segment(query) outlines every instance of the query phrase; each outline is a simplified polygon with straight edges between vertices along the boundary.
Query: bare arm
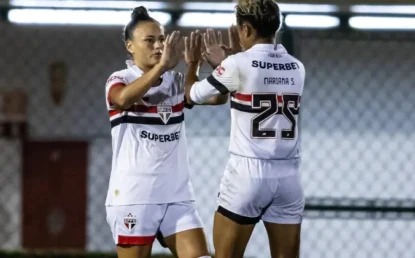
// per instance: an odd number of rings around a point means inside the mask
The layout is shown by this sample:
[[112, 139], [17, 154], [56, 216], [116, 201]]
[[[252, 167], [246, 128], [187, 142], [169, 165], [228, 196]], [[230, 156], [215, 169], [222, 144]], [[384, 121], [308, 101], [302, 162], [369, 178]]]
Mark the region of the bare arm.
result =
[[227, 103], [229, 98], [229, 94], [218, 94], [220, 95], [213, 96], [208, 99], [203, 105], [222, 105]]
[[218, 69], [214, 70], [212, 74], [205, 79], [201, 81], [197, 81], [197, 78], [194, 72], [197, 68], [197, 64], [193, 64], [187, 68], [190, 75], [193, 75], [187, 78], [185, 85], [186, 93], [186, 99], [191, 103], [204, 103], [210, 100], [210, 98], [218, 96], [221, 94], [227, 96], [231, 92], [237, 92], [240, 86], [239, 76], [239, 72], [236, 61], [235, 61], [233, 56], [230, 56], [222, 62]]
[[198, 104], [191, 100], [190, 94], [192, 86], [197, 82], [199, 81], [197, 73], [197, 71], [199, 67], [199, 63], [197, 62], [189, 62], [187, 67], [187, 71], [185, 79], [185, 94], [187, 103], [193, 105]]
[[133, 105], [137, 100], [142, 98], [148, 91], [157, 81], [164, 72], [163, 67], [159, 64], [155, 66], [155, 67], [133, 82], [123, 87], [116, 87], [109, 92], [109, 98], [112, 104], [116, 107], [120, 109], [127, 109]]

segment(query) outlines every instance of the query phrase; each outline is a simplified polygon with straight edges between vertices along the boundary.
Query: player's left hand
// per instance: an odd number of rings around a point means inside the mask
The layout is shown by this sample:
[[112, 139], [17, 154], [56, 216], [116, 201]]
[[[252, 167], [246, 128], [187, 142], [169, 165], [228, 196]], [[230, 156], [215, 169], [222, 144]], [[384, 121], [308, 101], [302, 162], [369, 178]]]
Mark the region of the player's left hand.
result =
[[205, 31], [207, 32], [203, 34], [203, 42], [206, 49], [203, 53], [202, 55], [204, 59], [205, 60], [213, 67], [211, 68], [215, 68], [220, 65], [220, 64], [226, 57], [226, 52], [224, 48], [224, 46], [222, 42], [222, 36], [220, 31], [216, 34], [214, 30], [209, 28]]
[[178, 46], [181, 39], [179, 31], [175, 31], [171, 34], [166, 36], [166, 41], [165, 39], [163, 53], [161, 57], [160, 63], [159, 63], [164, 70], [165, 71], [172, 69], [177, 65], [180, 60], [180, 56], [178, 54]]
[[197, 29], [195, 32], [191, 32], [191, 33], [190, 37], [185, 37], [185, 50], [184, 54], [186, 63], [188, 64], [193, 62], [201, 64], [200, 63], [202, 59], [202, 40], [200, 32]]

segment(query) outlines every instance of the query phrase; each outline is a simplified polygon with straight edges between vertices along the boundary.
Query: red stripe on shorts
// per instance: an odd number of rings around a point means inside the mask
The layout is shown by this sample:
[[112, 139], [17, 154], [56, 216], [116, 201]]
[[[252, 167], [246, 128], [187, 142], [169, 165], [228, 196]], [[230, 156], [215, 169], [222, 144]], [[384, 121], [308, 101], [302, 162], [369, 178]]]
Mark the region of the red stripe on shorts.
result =
[[123, 245], [151, 245], [154, 241], [156, 237], [157, 236], [126, 236], [118, 235], [118, 244]]

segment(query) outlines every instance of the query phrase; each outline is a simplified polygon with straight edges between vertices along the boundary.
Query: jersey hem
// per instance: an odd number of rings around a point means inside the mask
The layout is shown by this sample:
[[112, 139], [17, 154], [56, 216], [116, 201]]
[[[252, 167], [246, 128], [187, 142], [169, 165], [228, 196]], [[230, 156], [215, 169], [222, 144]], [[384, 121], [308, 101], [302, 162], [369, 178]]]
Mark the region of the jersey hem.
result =
[[142, 202], [116, 203], [117, 204], [111, 203], [105, 203], [105, 206], [122, 206], [139, 205], [149, 205], [166, 204], [175, 203], [191, 201], [191, 202], [195, 202], [195, 199], [193, 198], [189, 199], [187, 198], [185, 199], [181, 199], [165, 201], [158, 201]]
[[242, 158], [247, 158], [259, 160], [296, 160], [301, 158], [301, 156], [299, 156], [292, 158], [267, 158], [255, 157], [243, 155], [232, 152], [230, 152], [228, 153], [235, 156], [244, 157]]

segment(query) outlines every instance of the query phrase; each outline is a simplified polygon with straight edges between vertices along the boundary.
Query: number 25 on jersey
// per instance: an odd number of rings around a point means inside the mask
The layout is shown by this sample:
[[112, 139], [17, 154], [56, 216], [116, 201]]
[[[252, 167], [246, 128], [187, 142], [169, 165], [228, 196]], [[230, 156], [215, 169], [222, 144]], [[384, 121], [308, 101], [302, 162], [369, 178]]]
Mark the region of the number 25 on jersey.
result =
[[297, 123], [296, 117], [299, 112], [299, 102], [300, 98], [299, 94], [289, 93], [280, 95], [268, 93], [254, 93], [252, 96], [252, 108], [257, 109], [261, 113], [254, 117], [251, 122], [251, 134], [252, 138], [266, 139], [267, 138], [277, 138], [277, 129], [261, 128], [261, 123], [265, 122], [268, 119], [275, 115], [283, 115], [291, 124], [290, 128], [285, 129], [281, 129], [281, 139], [288, 140], [293, 140], [297, 136], [295, 135]]

